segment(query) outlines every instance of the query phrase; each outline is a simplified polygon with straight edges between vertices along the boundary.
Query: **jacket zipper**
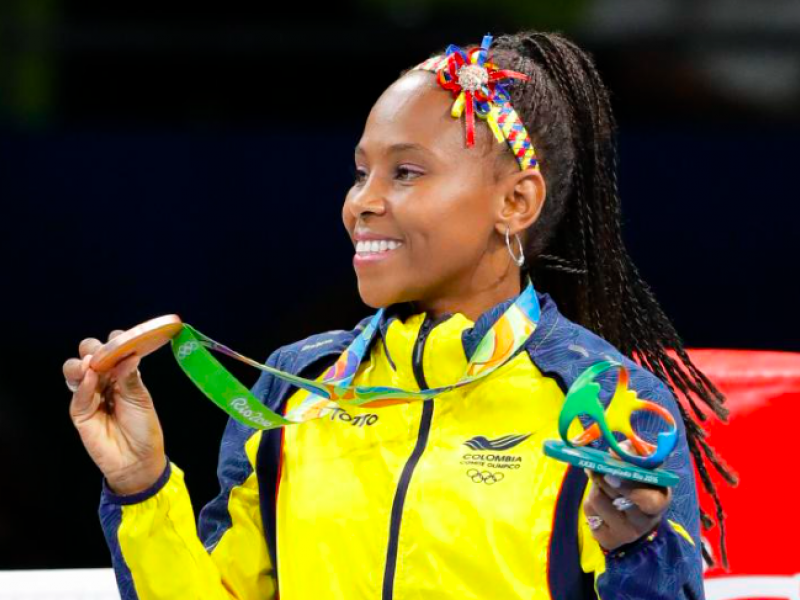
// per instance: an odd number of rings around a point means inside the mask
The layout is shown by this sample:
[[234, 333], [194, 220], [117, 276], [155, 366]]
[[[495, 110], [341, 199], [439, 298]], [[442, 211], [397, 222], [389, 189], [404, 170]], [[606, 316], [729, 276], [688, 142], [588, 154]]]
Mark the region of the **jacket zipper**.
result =
[[[422, 415], [416, 444], [403, 469], [397, 487], [391, 510], [389, 538], [382, 593], [382, 600], [392, 600], [396, 570], [400, 527], [405, 500], [412, 475], [426, 447], [430, 431], [433, 412], [433, 398], [423, 401]], [[422, 362], [425, 342], [432, 328], [443, 319], [431, 320], [427, 315], [420, 330], [412, 352], [412, 369], [417, 383], [420, 389], [427, 389]]]

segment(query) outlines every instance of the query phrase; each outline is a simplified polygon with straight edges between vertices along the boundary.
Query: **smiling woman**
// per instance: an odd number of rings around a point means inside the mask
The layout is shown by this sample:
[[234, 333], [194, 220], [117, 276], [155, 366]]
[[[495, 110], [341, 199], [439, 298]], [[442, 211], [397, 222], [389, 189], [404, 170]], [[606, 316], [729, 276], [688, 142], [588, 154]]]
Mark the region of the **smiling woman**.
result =
[[503, 239], [507, 226], [514, 233], [523, 231], [536, 220], [545, 199], [544, 179], [538, 170], [521, 170], [508, 160], [500, 178], [495, 165], [500, 156], [511, 156], [507, 147], [496, 144], [487, 127], [477, 130], [479, 149], [465, 146], [462, 126], [450, 116], [451, 96], [442, 92], [431, 73], [412, 71], [390, 86], [373, 107], [355, 153], [357, 176], [343, 206], [343, 219], [350, 236], [357, 241], [392, 239], [402, 244], [393, 251], [365, 257], [357, 253], [354, 261], [361, 296], [368, 305], [378, 307], [403, 302], [415, 302], [418, 309], [436, 315], [457, 310], [474, 320], [488, 307], [519, 292], [520, 275], [510, 262]]
[[[693, 467], [713, 493], [705, 458], [732, 480], [703, 439], [703, 432], [671, 392], [675, 384], [698, 415], [703, 402], [724, 418], [723, 397], [689, 360], [676, 333], [627, 254], [620, 233], [620, 205], [615, 182], [614, 123], [606, 91], [588, 55], [559, 35], [526, 32], [484, 41], [466, 51], [453, 45], [403, 74], [380, 97], [369, 114], [355, 153], [355, 179], [343, 204], [342, 219], [352, 242], [360, 296], [378, 312], [349, 331], [326, 332], [274, 351], [266, 364], [293, 374], [384, 391], [383, 399], [359, 406], [324, 401], [265, 372], [252, 390], [270, 409], [286, 414], [318, 406], [317, 419], [299, 425], [261, 431], [230, 420], [220, 450], [220, 494], [202, 510], [197, 528], [181, 470], [166, 458], [160, 424], [133, 357], [100, 378], [89, 365], [101, 342], [87, 338], [63, 370], [74, 394], [70, 412], [85, 446], [106, 477], [99, 511], [123, 598], [382, 598], [639, 598], [702, 598], [700, 521]], [[666, 409], [678, 424], [680, 441], [665, 466], [680, 478], [675, 491], [580, 471], [543, 455], [543, 442], [556, 436], [566, 390], [589, 366], [602, 360], [619, 362], [628, 370], [630, 390]], [[637, 430], [652, 441], [659, 425], [644, 418]], [[607, 403], [616, 381], [606, 376], [597, 378]]]

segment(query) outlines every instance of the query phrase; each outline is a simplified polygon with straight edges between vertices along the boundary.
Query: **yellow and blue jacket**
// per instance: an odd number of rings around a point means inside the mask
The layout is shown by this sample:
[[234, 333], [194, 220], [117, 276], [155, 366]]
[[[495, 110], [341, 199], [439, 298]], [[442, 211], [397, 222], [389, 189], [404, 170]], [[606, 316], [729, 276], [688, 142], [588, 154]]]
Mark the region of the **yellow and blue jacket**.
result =
[[[694, 474], [676, 401], [661, 380], [623, 356], [609, 343], [562, 316], [548, 294], [538, 293], [542, 313], [538, 327], [525, 347], [508, 363], [481, 381], [426, 401], [377, 409], [335, 409], [316, 421], [278, 430], [256, 431], [230, 419], [221, 446], [218, 470], [221, 491], [195, 519], [181, 470], [171, 462], [153, 488], [134, 496], [117, 496], [104, 484], [99, 512], [123, 600], [183, 599], [238, 600], [274, 599], [464, 600], [703, 599], [698, 509]], [[590, 485], [583, 471], [544, 456], [543, 441], [557, 437], [557, 420], [567, 388], [586, 367], [608, 358], [625, 363], [631, 374], [630, 385], [640, 396], [665, 405], [680, 425], [681, 442], [664, 466], [680, 476], [669, 511], [654, 535], [605, 555], [587, 528], [581, 504]], [[359, 385], [388, 385], [410, 389], [442, 386], [458, 380], [478, 342], [513, 299], [489, 309], [474, 323], [458, 312], [434, 320], [423, 314], [404, 314], [404, 306], [390, 307], [354, 382]], [[266, 363], [290, 372], [318, 378], [366, 323], [365, 319], [353, 330], [316, 335], [273, 352]], [[285, 411], [297, 405], [307, 393], [263, 372], [252, 391], [273, 409]], [[652, 439], [660, 424], [645, 412], [634, 425]], [[613, 375], [599, 377], [605, 403], [613, 392]]]

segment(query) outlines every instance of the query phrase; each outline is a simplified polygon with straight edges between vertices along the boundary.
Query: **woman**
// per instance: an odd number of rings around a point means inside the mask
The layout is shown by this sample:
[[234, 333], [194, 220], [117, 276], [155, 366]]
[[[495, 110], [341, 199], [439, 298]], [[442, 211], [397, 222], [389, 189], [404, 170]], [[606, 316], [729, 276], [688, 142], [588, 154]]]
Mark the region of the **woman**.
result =
[[[479, 342], [522, 297], [534, 299], [534, 330], [518, 353], [489, 377], [426, 401], [372, 408], [330, 408], [321, 418], [296, 427], [259, 431], [229, 420], [220, 452], [220, 495], [202, 510], [197, 529], [180, 469], [165, 458], [161, 427], [133, 357], [103, 379], [86, 366], [100, 341], [85, 339], [63, 370], [74, 393], [70, 413], [88, 451], [105, 476], [100, 513], [123, 598], [288, 598], [702, 598], [699, 513], [691, 457], [709, 486], [704, 454], [721, 470], [700, 429], [669, 391], [673, 383], [687, 396], [695, 412], [700, 401], [724, 418], [723, 398], [689, 360], [673, 328], [628, 257], [621, 239], [613, 138], [614, 125], [607, 94], [589, 58], [568, 40], [553, 34], [523, 33], [485, 41], [474, 67], [462, 72], [461, 52], [453, 48], [402, 74], [375, 103], [355, 152], [356, 178], [343, 204], [343, 221], [356, 250], [354, 261], [361, 297], [371, 308], [386, 307], [353, 384], [423, 389], [456, 383], [464, 373]], [[567, 388], [586, 367], [609, 356], [625, 364], [637, 394], [665, 406], [679, 422], [680, 443], [665, 465], [682, 479], [674, 491], [599, 477], [543, 456], [543, 441], [557, 436], [557, 419]], [[324, 333], [277, 350], [267, 360], [270, 367], [318, 378], [364, 329], [366, 320], [353, 330]], [[309, 395], [264, 372], [252, 391], [266, 404], [283, 414], [297, 408]], [[474, 102], [466, 93], [499, 82], [500, 90]], [[644, 419], [640, 427], [652, 437], [657, 425]], [[485, 125], [471, 112], [492, 111]], [[606, 377], [600, 382], [607, 393], [613, 381]]]

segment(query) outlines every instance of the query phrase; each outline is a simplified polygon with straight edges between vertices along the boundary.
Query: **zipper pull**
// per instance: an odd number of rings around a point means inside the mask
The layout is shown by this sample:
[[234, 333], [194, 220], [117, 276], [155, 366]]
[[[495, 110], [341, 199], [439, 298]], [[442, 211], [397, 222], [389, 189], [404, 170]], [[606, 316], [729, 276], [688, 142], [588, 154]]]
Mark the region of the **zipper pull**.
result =
[[420, 390], [428, 388], [428, 385], [425, 379], [424, 372], [422, 365], [422, 360], [425, 342], [430, 331], [435, 324], [436, 320], [426, 316], [421, 326], [413, 349], [412, 358], [412, 368]]

